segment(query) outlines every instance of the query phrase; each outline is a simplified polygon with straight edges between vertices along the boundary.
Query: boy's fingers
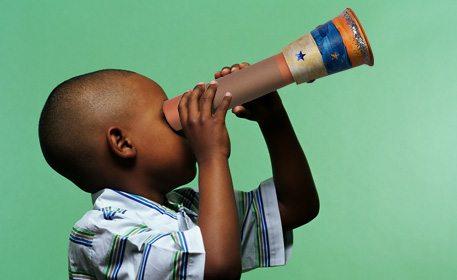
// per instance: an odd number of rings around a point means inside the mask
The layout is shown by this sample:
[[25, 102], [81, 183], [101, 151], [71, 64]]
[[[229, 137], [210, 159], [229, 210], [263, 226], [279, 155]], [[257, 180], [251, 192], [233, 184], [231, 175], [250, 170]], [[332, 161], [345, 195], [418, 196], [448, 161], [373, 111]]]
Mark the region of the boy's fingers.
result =
[[188, 110], [188, 117], [190, 121], [196, 121], [197, 118], [199, 113], [199, 106], [198, 104], [200, 96], [203, 91], [205, 86], [203, 82], [199, 82], [194, 88], [189, 98], [189, 100], [187, 104]]
[[224, 76], [230, 73], [230, 67], [226, 66], [224, 67], [223, 67], [221, 71], [219, 72], [221, 72], [221, 76]]
[[182, 125], [187, 123], [187, 117], [188, 113], [187, 106], [188, 98], [192, 91], [193, 90], [188, 90], [187, 92], [183, 94], [178, 104], [178, 111]]
[[215, 114], [216, 118], [225, 119], [226, 114], [228, 109], [229, 108], [232, 96], [230, 92], [226, 92], [226, 93], [221, 102], [217, 108]]
[[244, 62], [240, 63], [240, 69], [242, 69], [250, 65], [248, 62]]
[[212, 113], [213, 99], [214, 101], [215, 94], [217, 90], [217, 83], [213, 80], [208, 87], [208, 88], [203, 94], [200, 99], [200, 104], [201, 116], [204, 117], [211, 117]]
[[250, 64], [246, 62], [241, 62], [243, 63], [237, 63], [230, 66], [226, 66], [221, 69], [220, 74], [221, 76], [225, 76], [226, 75], [244, 68], [250, 65]]
[[246, 62], [241, 62], [243, 63], [237, 63], [230, 66], [226, 66], [221, 69], [221, 71], [215, 73], [215, 77], [216, 79], [237, 71], [246, 67], [250, 65], [250, 64]]
[[242, 106], [237, 106], [233, 108], [232, 111], [237, 117], [242, 118], [250, 119], [252, 116], [251, 112]]
[[240, 65], [237, 63], [238, 64], [233, 64], [231, 67], [231, 72], [234, 72], [240, 69]]
[[237, 106], [235, 106], [232, 110], [233, 113], [237, 114], [242, 112], [246, 110], [243, 106], [239, 105]]

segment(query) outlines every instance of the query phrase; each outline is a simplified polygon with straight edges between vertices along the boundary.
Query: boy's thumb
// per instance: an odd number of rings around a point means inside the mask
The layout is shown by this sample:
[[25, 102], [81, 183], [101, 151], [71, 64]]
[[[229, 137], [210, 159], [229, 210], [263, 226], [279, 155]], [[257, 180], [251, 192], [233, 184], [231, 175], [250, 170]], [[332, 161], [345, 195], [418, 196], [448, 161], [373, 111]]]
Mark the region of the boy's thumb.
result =
[[225, 118], [228, 108], [229, 108], [232, 96], [230, 92], [226, 92], [226, 93], [218, 107], [216, 111], [216, 116], [220, 117]]

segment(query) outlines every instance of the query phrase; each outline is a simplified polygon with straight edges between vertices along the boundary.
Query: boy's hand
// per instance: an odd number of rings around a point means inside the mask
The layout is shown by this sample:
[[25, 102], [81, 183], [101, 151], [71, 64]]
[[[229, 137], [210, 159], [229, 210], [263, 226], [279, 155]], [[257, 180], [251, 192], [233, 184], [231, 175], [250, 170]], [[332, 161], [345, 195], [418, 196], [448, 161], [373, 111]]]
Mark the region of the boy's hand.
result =
[[[283, 112], [284, 108], [281, 100], [277, 91], [274, 91], [251, 101], [245, 103], [241, 105], [235, 106], [231, 111], [238, 117], [247, 119], [261, 123], [268, 120], [271, 117], [279, 112]], [[219, 71], [214, 74], [215, 79], [225, 76], [249, 66], [250, 64], [246, 62], [243, 62], [239, 64], [234, 64], [230, 67], [226, 66]]]
[[195, 155], [197, 162], [201, 163], [215, 158], [226, 159], [230, 156], [230, 142], [227, 130], [225, 124], [226, 113], [229, 107], [231, 99], [231, 94], [227, 92], [219, 106], [216, 109], [212, 114], [212, 106], [217, 87], [217, 82], [211, 82], [205, 91], [205, 83], [200, 83], [195, 86], [193, 90], [187, 91], [182, 97], [178, 106], [179, 113], [184, 134], [185, 134]]
[[200, 83], [181, 97], [178, 109], [183, 131], [195, 155], [198, 165], [199, 205], [199, 224], [205, 249], [205, 264], [204, 279], [240, 279], [242, 267], [241, 263], [240, 234], [233, 186], [228, 161], [230, 153], [230, 143], [228, 134], [225, 124], [225, 118], [231, 99], [231, 95], [227, 93], [212, 114], [213, 102], [218, 84], [214, 80], [205, 91], [205, 83]]

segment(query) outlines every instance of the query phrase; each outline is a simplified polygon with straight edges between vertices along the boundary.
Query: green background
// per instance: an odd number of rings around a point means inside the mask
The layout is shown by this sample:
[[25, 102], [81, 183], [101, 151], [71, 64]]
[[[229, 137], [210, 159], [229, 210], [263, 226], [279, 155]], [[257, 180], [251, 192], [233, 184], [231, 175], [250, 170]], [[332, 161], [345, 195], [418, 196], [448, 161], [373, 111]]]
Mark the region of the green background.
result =
[[[375, 57], [375, 67], [365, 66], [324, 78], [312, 84], [291, 85], [279, 91], [310, 163], [321, 199], [321, 212], [316, 220], [294, 231], [294, 246], [291, 260], [286, 266], [249, 272], [242, 279], [455, 279], [457, 272], [456, 162], [457, 158], [457, 85], [455, 77], [457, 60], [455, 28], [457, 1], [136, 1], [0, 1], [0, 126], [2, 131], [0, 156], [0, 274], [2, 279], [67, 279], [67, 244], [70, 227], [91, 207], [90, 197], [50, 169], [42, 157], [37, 138], [37, 121], [46, 97], [55, 85], [72, 76], [103, 68], [123, 68], [133, 70], [155, 79], [171, 97], [202, 81], [210, 81], [213, 72], [223, 66], [245, 60], [252, 63], [279, 52], [283, 46], [340, 13], [346, 7], [354, 8], [370, 39]], [[252, 189], [262, 180], [271, 176], [268, 154], [257, 125], [229, 115], [228, 124], [232, 142], [231, 165], [235, 187], [245, 190]]]

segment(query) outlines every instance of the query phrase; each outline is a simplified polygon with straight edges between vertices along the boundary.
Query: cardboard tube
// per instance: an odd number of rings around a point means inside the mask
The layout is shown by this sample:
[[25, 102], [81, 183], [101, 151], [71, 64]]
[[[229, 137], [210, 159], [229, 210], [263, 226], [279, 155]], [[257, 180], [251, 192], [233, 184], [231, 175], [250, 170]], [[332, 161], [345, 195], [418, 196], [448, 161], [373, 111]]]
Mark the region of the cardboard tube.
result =
[[[312, 81], [319, 78], [364, 64], [372, 66], [374, 62], [373, 54], [364, 30], [355, 14], [351, 9], [347, 8], [334, 19], [323, 24], [284, 47], [280, 53], [223, 77], [217, 79], [218, 87], [213, 105], [213, 109], [217, 107], [228, 90], [233, 95], [230, 108], [257, 98], [294, 82], [298, 84]], [[174, 130], [181, 130], [181, 125], [178, 110], [178, 106], [182, 95], [180, 95], [164, 102], [163, 108], [167, 121]]]
[[[217, 79], [218, 86], [213, 104], [213, 109], [219, 105], [227, 91], [231, 92], [232, 98], [230, 108], [239, 105], [257, 98], [263, 95], [285, 86], [294, 82], [294, 81], [283, 55], [280, 53], [225, 76]], [[164, 102], [163, 108], [166, 118], [171, 127], [176, 130], [181, 130], [181, 125], [178, 111], [177, 109], [182, 95], [180, 95]]]

